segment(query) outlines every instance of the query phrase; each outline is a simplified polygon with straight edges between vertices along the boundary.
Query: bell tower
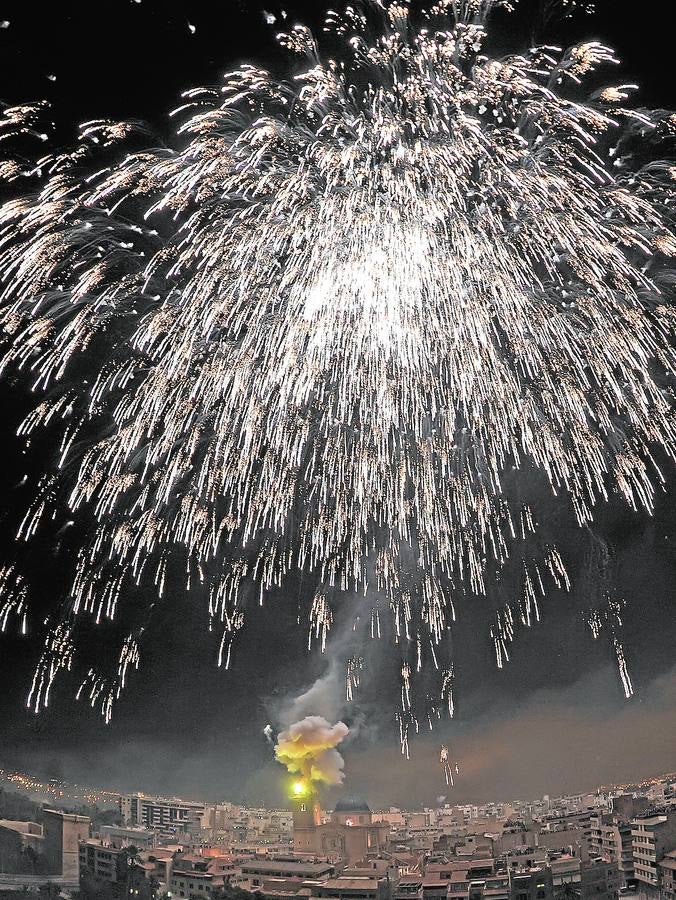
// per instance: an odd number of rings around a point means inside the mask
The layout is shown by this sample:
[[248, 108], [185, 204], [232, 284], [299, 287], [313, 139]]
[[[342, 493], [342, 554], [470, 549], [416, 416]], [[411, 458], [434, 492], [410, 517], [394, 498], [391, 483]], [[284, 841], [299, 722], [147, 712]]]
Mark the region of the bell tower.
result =
[[321, 808], [317, 797], [310, 784], [301, 780], [292, 785], [291, 799], [293, 818], [294, 851], [312, 851], [316, 849], [317, 835], [317, 827], [321, 822]]

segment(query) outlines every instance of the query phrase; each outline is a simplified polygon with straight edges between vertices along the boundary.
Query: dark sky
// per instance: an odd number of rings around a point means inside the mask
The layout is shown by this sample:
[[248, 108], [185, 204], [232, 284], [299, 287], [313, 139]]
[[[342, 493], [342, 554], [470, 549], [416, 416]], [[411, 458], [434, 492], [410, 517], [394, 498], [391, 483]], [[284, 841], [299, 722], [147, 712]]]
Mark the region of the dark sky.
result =
[[[625, 703], [607, 638], [594, 643], [580, 613], [580, 598], [556, 597], [544, 604], [544, 622], [518, 637], [510, 666], [498, 672], [487, 639], [480, 638], [483, 609], [463, 609], [456, 635], [458, 719], [413, 743], [411, 762], [401, 759], [392, 716], [391, 687], [372, 688], [367, 711], [367, 728], [347, 751], [348, 789], [364, 791], [376, 803], [429, 802], [446, 791], [438, 764], [439, 743], [449, 742], [462, 771], [451, 800], [503, 798], [588, 788], [604, 781], [630, 779], [676, 769], [676, 750], [673, 586], [676, 582], [676, 518], [673, 475], [653, 521], [613, 509], [603, 515], [616, 554], [618, 586], [629, 604], [625, 621], [627, 653], [637, 694]], [[287, 695], [308, 685], [322, 670], [322, 661], [306, 657], [304, 632], [295, 627], [293, 601], [282, 595], [250, 622], [229, 674], [215, 668], [213, 640], [206, 634], [203, 607], [177, 594], [170, 613], [160, 620], [145, 653], [142, 669], [121, 701], [111, 725], [104, 727], [98, 714], [71, 700], [73, 683], [64, 679], [49, 710], [35, 718], [23, 706], [38, 647], [35, 640], [0, 637], [0, 764], [117, 788], [140, 788], [187, 795], [256, 800], [279, 798], [280, 779], [261, 731]], [[99, 0], [95, 2], [0, 2], [0, 18], [10, 25], [0, 30], [0, 98], [9, 103], [45, 97], [52, 102], [59, 141], [72, 140], [77, 122], [96, 117], [139, 117], [166, 135], [172, 130], [168, 114], [186, 87], [218, 82], [223, 72], [246, 59], [280, 68], [283, 63], [261, 9], [279, 13], [280, 3], [254, 0]], [[624, 64], [618, 82], [637, 81], [643, 86], [637, 100], [644, 105], [674, 107], [672, 31], [668, 25], [670, 0], [635, 5], [631, 17], [619, 14], [617, 0], [598, 0], [596, 17], [582, 17], [548, 38], [597, 37], [615, 46]], [[24, 468], [20, 445], [12, 437], [26, 401], [15, 384], [0, 385], [7, 458], [0, 479], [5, 499], [0, 525], [5, 563], [13, 558], [13, 514], [25, 500], [17, 486]], [[494, 39], [498, 46], [513, 49], [525, 46], [533, 27], [535, 2], [523, 2], [520, 16], [500, 20]], [[51, 546], [30, 562], [42, 572], [46, 606], [61, 576]], [[321, 0], [283, 4], [291, 16], [317, 23], [326, 4]]]

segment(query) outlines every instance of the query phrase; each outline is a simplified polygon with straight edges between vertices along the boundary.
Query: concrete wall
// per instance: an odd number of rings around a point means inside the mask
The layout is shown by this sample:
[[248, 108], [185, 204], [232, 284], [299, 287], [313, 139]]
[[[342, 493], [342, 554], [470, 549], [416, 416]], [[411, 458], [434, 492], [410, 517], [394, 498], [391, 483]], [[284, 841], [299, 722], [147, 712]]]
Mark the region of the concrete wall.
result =
[[79, 843], [89, 838], [89, 827], [90, 821], [88, 817], [65, 813], [60, 811], [44, 809], [44, 851], [51, 873], [61, 875], [68, 880], [73, 879], [77, 881], [79, 877]]

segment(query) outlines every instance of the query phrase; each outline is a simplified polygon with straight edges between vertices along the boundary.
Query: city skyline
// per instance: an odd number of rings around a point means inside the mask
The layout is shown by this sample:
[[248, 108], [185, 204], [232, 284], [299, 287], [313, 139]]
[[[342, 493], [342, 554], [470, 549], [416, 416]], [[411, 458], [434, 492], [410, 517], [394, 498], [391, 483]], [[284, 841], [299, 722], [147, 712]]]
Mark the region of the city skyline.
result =
[[[668, 773], [639, 784], [623, 785], [587, 794], [478, 804], [450, 805], [439, 796], [435, 807], [377, 809], [363, 797], [345, 794], [327, 806], [309, 783], [290, 782], [284, 809], [156, 796], [141, 792], [110, 795], [107, 809], [92, 804], [96, 797], [87, 793], [87, 805], [69, 806], [65, 794], [42, 807], [19, 794], [0, 790], [0, 890], [44, 889], [49, 880], [62, 891], [99, 895], [142, 894], [150, 900], [163, 894], [203, 900], [206, 893], [223, 900], [236, 891], [240, 900], [253, 893], [274, 900], [333, 897], [363, 900], [455, 900], [528, 900], [579, 900], [670, 900], [676, 869], [676, 780]], [[0, 772], [0, 777], [15, 787], [44, 788], [22, 775]], [[32, 821], [17, 820], [18, 811], [32, 815]], [[48, 785], [53, 795], [69, 786]]]
[[[220, 797], [197, 798], [170, 794], [164, 795], [142, 790], [106, 789], [89, 785], [79, 785], [56, 779], [47, 782], [41, 781], [37, 775], [0, 768], [0, 786], [41, 799], [52, 798], [55, 805], [60, 806], [82, 802], [103, 808], [119, 805], [121, 796], [135, 796], [160, 799], [169, 801], [240, 805], [230, 798]], [[526, 798], [513, 796], [488, 799], [476, 799], [472, 802], [452, 803], [453, 796], [437, 796], [435, 807], [473, 807], [482, 808], [520, 803], [528, 804], [546, 802], [554, 808], [563, 801], [588, 796], [605, 797], [620, 793], [640, 792], [660, 784], [665, 785], [676, 783], [676, 772], [664, 772], [621, 783], [598, 785], [594, 790], [582, 790], [563, 795], [550, 794]], [[293, 780], [286, 780], [284, 792], [286, 796], [288, 809], [292, 809], [294, 790]], [[359, 796], [348, 790], [341, 790], [333, 800], [334, 804], [344, 798]], [[426, 807], [412, 805], [406, 812]], [[373, 811], [379, 812], [392, 808], [383, 806]], [[660, 805], [657, 799], [655, 805]]]

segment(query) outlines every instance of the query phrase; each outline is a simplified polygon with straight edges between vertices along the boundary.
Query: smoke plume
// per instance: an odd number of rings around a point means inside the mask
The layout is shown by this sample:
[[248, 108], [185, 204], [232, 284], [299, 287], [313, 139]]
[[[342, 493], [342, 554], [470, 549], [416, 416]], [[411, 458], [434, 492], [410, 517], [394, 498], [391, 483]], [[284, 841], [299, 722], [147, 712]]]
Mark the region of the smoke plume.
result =
[[326, 719], [320, 716], [308, 716], [279, 733], [275, 750], [276, 759], [287, 768], [290, 773], [299, 774], [313, 782], [322, 782], [329, 785], [341, 785], [344, 778], [344, 760], [336, 748], [349, 733], [349, 728], [341, 720], [332, 726]]

